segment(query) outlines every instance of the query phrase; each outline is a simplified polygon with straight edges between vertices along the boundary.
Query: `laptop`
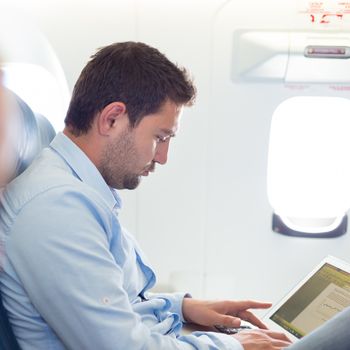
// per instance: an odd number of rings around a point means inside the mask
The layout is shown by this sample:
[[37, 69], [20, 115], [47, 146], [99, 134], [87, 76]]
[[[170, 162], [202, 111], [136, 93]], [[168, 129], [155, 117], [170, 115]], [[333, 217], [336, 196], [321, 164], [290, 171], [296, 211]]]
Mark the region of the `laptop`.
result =
[[272, 307], [263, 319], [269, 328], [286, 333], [289, 338], [294, 341], [303, 337], [321, 325], [342, 310], [350, 305], [350, 264], [346, 262], [331, 256], [328, 256], [318, 265], [301, 281], [278, 303]]

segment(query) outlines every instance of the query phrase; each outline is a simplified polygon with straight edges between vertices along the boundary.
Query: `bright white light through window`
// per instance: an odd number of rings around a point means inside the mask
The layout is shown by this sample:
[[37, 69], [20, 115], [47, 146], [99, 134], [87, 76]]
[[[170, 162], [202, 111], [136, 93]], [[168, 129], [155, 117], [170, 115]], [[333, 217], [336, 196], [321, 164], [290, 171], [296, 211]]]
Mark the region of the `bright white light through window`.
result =
[[350, 100], [337, 97], [309, 97], [302, 96], [291, 98], [281, 103], [274, 112], [271, 125], [268, 162], [268, 198], [276, 214], [280, 216], [284, 223], [292, 229], [304, 232], [323, 232], [330, 231], [337, 227], [350, 206]]
[[40, 113], [49, 119], [56, 131], [60, 131], [63, 127], [64, 123], [64, 119], [67, 107], [67, 97], [62, 93], [62, 89], [59, 85], [55, 77], [43, 67], [32, 64], [12, 63], [10, 64], [4, 65], [4, 85], [21, 97], [30, 107], [35, 113]]

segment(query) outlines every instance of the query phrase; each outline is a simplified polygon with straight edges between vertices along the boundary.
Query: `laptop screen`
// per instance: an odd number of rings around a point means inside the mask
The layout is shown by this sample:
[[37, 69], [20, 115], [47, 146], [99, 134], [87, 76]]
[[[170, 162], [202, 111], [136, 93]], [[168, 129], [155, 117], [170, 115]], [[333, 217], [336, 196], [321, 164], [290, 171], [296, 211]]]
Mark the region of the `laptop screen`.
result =
[[326, 263], [318, 270], [274, 313], [269, 318], [296, 337], [300, 338], [309, 333], [339, 312], [350, 305], [350, 273], [342, 270], [328, 263]]

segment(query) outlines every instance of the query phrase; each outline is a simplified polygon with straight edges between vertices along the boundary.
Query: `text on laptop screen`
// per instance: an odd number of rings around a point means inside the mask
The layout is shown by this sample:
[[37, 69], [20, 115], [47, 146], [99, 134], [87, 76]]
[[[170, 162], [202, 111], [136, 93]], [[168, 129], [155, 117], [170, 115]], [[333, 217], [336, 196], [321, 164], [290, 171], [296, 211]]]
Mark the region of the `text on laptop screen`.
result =
[[282, 327], [298, 338], [300, 338], [309, 333], [339, 312], [350, 305], [350, 273], [326, 263], [309, 279], [302, 285], [300, 289], [289, 298], [270, 318]]

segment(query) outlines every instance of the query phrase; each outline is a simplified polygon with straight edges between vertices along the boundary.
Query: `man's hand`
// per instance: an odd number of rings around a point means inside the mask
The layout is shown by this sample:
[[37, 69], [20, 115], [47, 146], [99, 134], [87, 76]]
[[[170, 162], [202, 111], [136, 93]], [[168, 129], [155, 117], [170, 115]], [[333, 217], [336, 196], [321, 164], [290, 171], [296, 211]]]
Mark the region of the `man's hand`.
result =
[[271, 307], [272, 303], [266, 303], [248, 300], [246, 301], [206, 301], [189, 298], [184, 298], [183, 303], [182, 310], [185, 321], [205, 326], [223, 325], [229, 327], [237, 327], [241, 325], [241, 320], [245, 320], [258, 327], [265, 329], [267, 328], [264, 323], [248, 309], [256, 309], [260, 308], [265, 309]]
[[242, 345], [245, 350], [278, 350], [283, 349], [289, 346], [291, 342], [285, 334], [269, 330], [255, 329], [257, 330], [242, 331], [232, 336], [236, 338]]

